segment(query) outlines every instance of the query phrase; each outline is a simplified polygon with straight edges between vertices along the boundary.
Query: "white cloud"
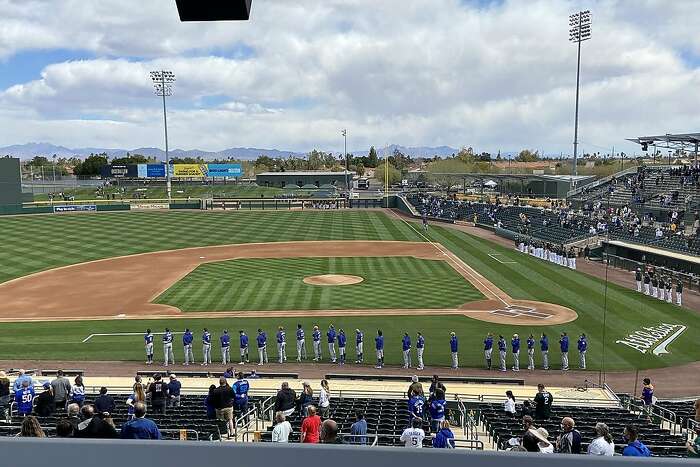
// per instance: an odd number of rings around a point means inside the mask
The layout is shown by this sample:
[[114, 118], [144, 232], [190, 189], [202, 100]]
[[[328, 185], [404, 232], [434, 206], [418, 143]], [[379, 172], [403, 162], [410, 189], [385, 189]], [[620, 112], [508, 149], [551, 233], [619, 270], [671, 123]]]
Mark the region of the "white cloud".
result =
[[339, 128], [348, 127], [351, 149], [395, 142], [408, 145], [470, 145], [482, 150], [515, 150], [526, 146], [564, 153], [571, 149], [576, 56], [574, 46], [568, 43], [567, 16], [576, 7], [593, 9], [593, 39], [584, 44], [582, 68], [581, 139], [592, 148], [623, 145], [625, 136], [691, 130], [700, 124], [691, 91], [700, 84], [698, 65], [686, 59], [700, 54], [700, 41], [687, 18], [689, 1], [618, 1], [512, 0], [484, 6], [458, 0], [314, 0], [301, 5], [285, 0], [254, 1], [252, 20], [247, 23], [180, 23], [170, 0], [78, 2], [0, 0], [0, 56], [9, 68], [16, 52], [45, 48], [72, 48], [95, 54], [95, 59], [48, 64], [38, 78], [0, 90], [0, 141], [11, 143], [45, 140], [70, 146], [160, 146], [160, 109], [147, 75], [152, 68], [170, 68], [178, 75], [169, 117], [172, 147], [215, 149], [239, 145], [304, 150], [316, 147], [340, 149]]

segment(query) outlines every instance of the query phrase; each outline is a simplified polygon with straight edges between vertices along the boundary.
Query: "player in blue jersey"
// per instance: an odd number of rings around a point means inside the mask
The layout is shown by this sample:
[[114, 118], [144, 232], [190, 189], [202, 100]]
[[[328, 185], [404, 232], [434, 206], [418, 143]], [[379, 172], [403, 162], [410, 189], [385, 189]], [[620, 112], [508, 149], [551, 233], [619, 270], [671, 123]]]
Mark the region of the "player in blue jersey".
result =
[[146, 335], [145, 333], [144, 338], [145, 350], [147, 359], [146, 364], [149, 365], [153, 364], [153, 359], [154, 337], [150, 328], [146, 330]]
[[425, 405], [425, 397], [420, 393], [412, 395], [408, 402], [409, 422], [410, 423], [415, 419], [423, 419], [424, 415]]
[[377, 363], [376, 368], [379, 369], [383, 368], [384, 360], [384, 339], [382, 331], [378, 329], [375, 339], [375, 347], [376, 351]]
[[260, 366], [268, 362], [268, 357], [267, 353], [266, 346], [267, 339], [266, 334], [262, 329], [258, 329], [258, 334], [256, 338], [259, 356], [259, 361], [258, 365]]
[[335, 343], [337, 335], [333, 324], [330, 324], [327, 333], [326, 332], [329, 352], [329, 356], [331, 363], [336, 363], [337, 360], [335, 347]]
[[411, 341], [410, 337], [408, 333], [404, 333], [402, 340], [402, 349], [403, 361], [404, 363], [402, 368], [407, 369], [411, 367], [411, 357], [410, 353], [411, 349]]
[[459, 364], [458, 355], [458, 339], [455, 333], [451, 331], [450, 336], [450, 346], [452, 365], [450, 366], [454, 369], [457, 369]]
[[297, 362], [301, 362], [307, 358], [306, 352], [305, 339], [305, 334], [302, 325], [298, 323], [296, 333], [297, 355]]
[[423, 356], [425, 345], [425, 340], [422, 334], [419, 331], [417, 334], [416, 346], [417, 358], [418, 367], [417, 365], [417, 370], [424, 370]]
[[249, 338], [243, 330], [239, 330], [239, 342], [240, 356], [240, 360], [239, 364], [250, 363], [249, 356]]
[[162, 339], [164, 354], [164, 366], [168, 366], [170, 364], [175, 364], [174, 354], [172, 349], [173, 341], [173, 335], [169, 328], [166, 328], [164, 333]]
[[286, 362], [287, 358], [286, 353], [286, 333], [283, 327], [279, 325], [278, 330], [276, 337], [277, 346], [278, 354], [278, 363], [282, 364], [282, 363]]
[[248, 394], [250, 386], [248, 381], [244, 379], [243, 374], [240, 370], [235, 373], [236, 381], [232, 384], [232, 389], [234, 397], [234, 407], [239, 417], [247, 412], [248, 412]]
[[341, 328], [338, 333], [337, 340], [338, 338], [338, 346], [339, 360], [340, 358], [339, 364], [344, 366], [346, 359], [346, 336], [343, 329]]
[[559, 342], [560, 346], [561, 354], [561, 363], [563, 371], [569, 371], [569, 361], [568, 357], [569, 345], [569, 339], [566, 332], [562, 332]]
[[486, 364], [486, 369], [491, 370], [492, 368], [492, 363], [493, 341], [493, 337], [491, 333], [487, 333], [487, 335], [484, 341], [484, 356]]
[[211, 335], [207, 328], [204, 328], [202, 336], [203, 354], [203, 361], [202, 366], [208, 366], [211, 362]]
[[587, 343], [587, 339], [585, 334], [581, 334], [577, 342], [577, 346], [579, 353], [579, 368], [585, 371], [586, 367], [586, 361]]
[[15, 400], [17, 408], [17, 411], [20, 416], [26, 416], [31, 414], [33, 409], [33, 401], [35, 396], [35, 392], [33, 388], [30, 384], [28, 380], [24, 380], [20, 390], [15, 392]]
[[194, 356], [192, 349], [192, 345], [194, 338], [192, 332], [187, 327], [182, 339], [184, 354], [184, 365], [187, 366], [191, 364], [195, 364]]
[[321, 361], [322, 357], [321, 348], [321, 333], [318, 326], [314, 325], [312, 333], [312, 340], [314, 353], [314, 357], [313, 361]]
[[535, 368], [534, 358], [535, 346], [535, 341], [534, 337], [531, 333], [527, 339], [527, 343], [528, 365], [528, 370], [534, 370]]
[[549, 343], [547, 335], [542, 332], [540, 340], [540, 347], [542, 355], [543, 365], [543, 370], [549, 370], [549, 359], [548, 355], [549, 351]]
[[364, 333], [359, 329], [355, 329], [356, 337], [356, 359], [355, 364], [359, 364], [363, 363], [363, 347]]
[[220, 340], [222, 360], [222, 365], [225, 365], [231, 362], [230, 355], [230, 337], [227, 330], [223, 330], [223, 334], [220, 336]]
[[514, 363], [512, 370], [519, 373], [519, 358], [521, 342], [518, 334], [514, 334], [511, 341], [512, 352]]
[[506, 342], [503, 336], [499, 335], [498, 343], [499, 357], [499, 368], [501, 372], [506, 372]]

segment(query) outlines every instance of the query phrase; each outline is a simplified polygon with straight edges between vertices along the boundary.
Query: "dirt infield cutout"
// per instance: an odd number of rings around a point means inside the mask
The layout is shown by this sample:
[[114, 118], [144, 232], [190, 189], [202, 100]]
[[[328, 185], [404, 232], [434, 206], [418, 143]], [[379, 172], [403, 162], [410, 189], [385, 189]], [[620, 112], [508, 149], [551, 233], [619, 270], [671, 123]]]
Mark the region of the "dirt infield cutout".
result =
[[355, 275], [333, 274], [325, 274], [323, 275], [308, 276], [303, 279], [304, 283], [317, 286], [340, 286], [357, 284], [363, 282], [364, 278]]

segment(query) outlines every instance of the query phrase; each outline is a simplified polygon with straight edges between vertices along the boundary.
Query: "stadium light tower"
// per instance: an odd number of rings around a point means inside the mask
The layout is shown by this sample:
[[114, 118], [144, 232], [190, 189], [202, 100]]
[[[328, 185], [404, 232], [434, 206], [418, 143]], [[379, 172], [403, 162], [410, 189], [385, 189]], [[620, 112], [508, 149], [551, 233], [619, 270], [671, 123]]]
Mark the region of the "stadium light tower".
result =
[[172, 71], [161, 70], [159, 71], [151, 71], [150, 76], [153, 82], [156, 95], [162, 97], [163, 103], [163, 110], [165, 137], [166, 171], [166, 187], [168, 202], [171, 203], [171, 176], [169, 156], [166, 104], [166, 97], [172, 96], [172, 86], [175, 81], [175, 77]]
[[349, 184], [349, 175], [348, 173], [349, 167], [347, 149], [347, 129], [342, 129], [341, 133], [344, 138], [344, 152], [345, 166], [345, 170], [346, 190], [351, 191], [351, 188]]
[[577, 176], [578, 134], [579, 95], [580, 75], [581, 51], [581, 43], [591, 38], [591, 14], [589, 10], [584, 10], [569, 16], [570, 35], [569, 40], [577, 45], [578, 50], [577, 57], [576, 97], [575, 102], [575, 116], [573, 166], [572, 175]]

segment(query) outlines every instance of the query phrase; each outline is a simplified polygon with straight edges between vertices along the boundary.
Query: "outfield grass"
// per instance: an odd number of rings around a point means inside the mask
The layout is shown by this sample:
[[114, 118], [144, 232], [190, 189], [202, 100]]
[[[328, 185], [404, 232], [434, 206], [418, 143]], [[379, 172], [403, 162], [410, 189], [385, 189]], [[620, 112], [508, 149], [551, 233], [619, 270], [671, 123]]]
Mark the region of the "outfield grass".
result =
[[[158, 297], [156, 302], [175, 306], [184, 311], [294, 310], [349, 309], [379, 309], [454, 308], [466, 302], [480, 299], [484, 296], [445, 262], [405, 257], [340, 257], [334, 258], [240, 259], [201, 265]], [[303, 279], [308, 276], [322, 274], [345, 274], [359, 276], [364, 279], [362, 283], [342, 286], [317, 286], [304, 283]]]
[[[481, 341], [486, 331], [508, 335], [547, 332], [553, 340], [551, 359], [557, 361], [556, 336], [567, 330], [573, 341], [581, 331], [589, 336], [588, 368], [596, 369], [601, 367], [604, 341], [607, 369], [631, 370], [675, 365], [700, 360], [700, 317], [695, 313], [611, 284], [607, 291], [607, 326], [603, 342], [604, 298], [605, 285], [601, 280], [551, 264], [449, 228], [431, 226], [428, 236], [432, 241], [440, 242], [513, 297], [557, 303], [573, 308], [580, 316], [575, 322], [553, 327], [527, 327], [496, 325], [458, 316], [346, 317], [297, 320], [309, 329], [316, 320], [324, 329], [331, 322], [346, 329], [363, 328], [369, 337], [379, 327], [386, 333], [386, 363], [401, 363], [400, 339], [403, 332], [423, 331], [427, 341], [426, 364], [449, 364], [449, 332], [453, 330], [460, 336], [460, 356], [463, 365], [478, 366], [482, 363]], [[0, 219], [0, 229], [5, 235], [5, 247], [0, 252], [0, 277], [4, 280], [51, 267], [109, 256], [180, 247], [256, 241], [345, 239], [420, 240], [418, 234], [401, 221], [378, 212], [341, 212], [137, 213], [59, 216], [31, 216]], [[96, 338], [85, 344], [79, 343], [89, 334], [100, 332], [141, 332], [147, 325], [155, 329], [190, 326], [199, 333], [204, 325], [213, 330], [245, 328], [251, 333], [260, 326], [272, 334], [279, 324], [294, 329], [297, 319], [238, 318], [234, 319], [199, 319], [195, 315], [187, 320], [14, 323], [0, 325], [0, 355], [7, 359], [142, 360], [142, 340], [138, 336]], [[614, 342], [632, 332], [663, 323], [684, 324], [689, 328], [669, 346], [670, 354], [659, 356], [643, 354]], [[489, 252], [502, 254], [514, 263], [502, 264], [490, 257]], [[571, 361], [575, 366], [575, 348], [572, 344]]]

